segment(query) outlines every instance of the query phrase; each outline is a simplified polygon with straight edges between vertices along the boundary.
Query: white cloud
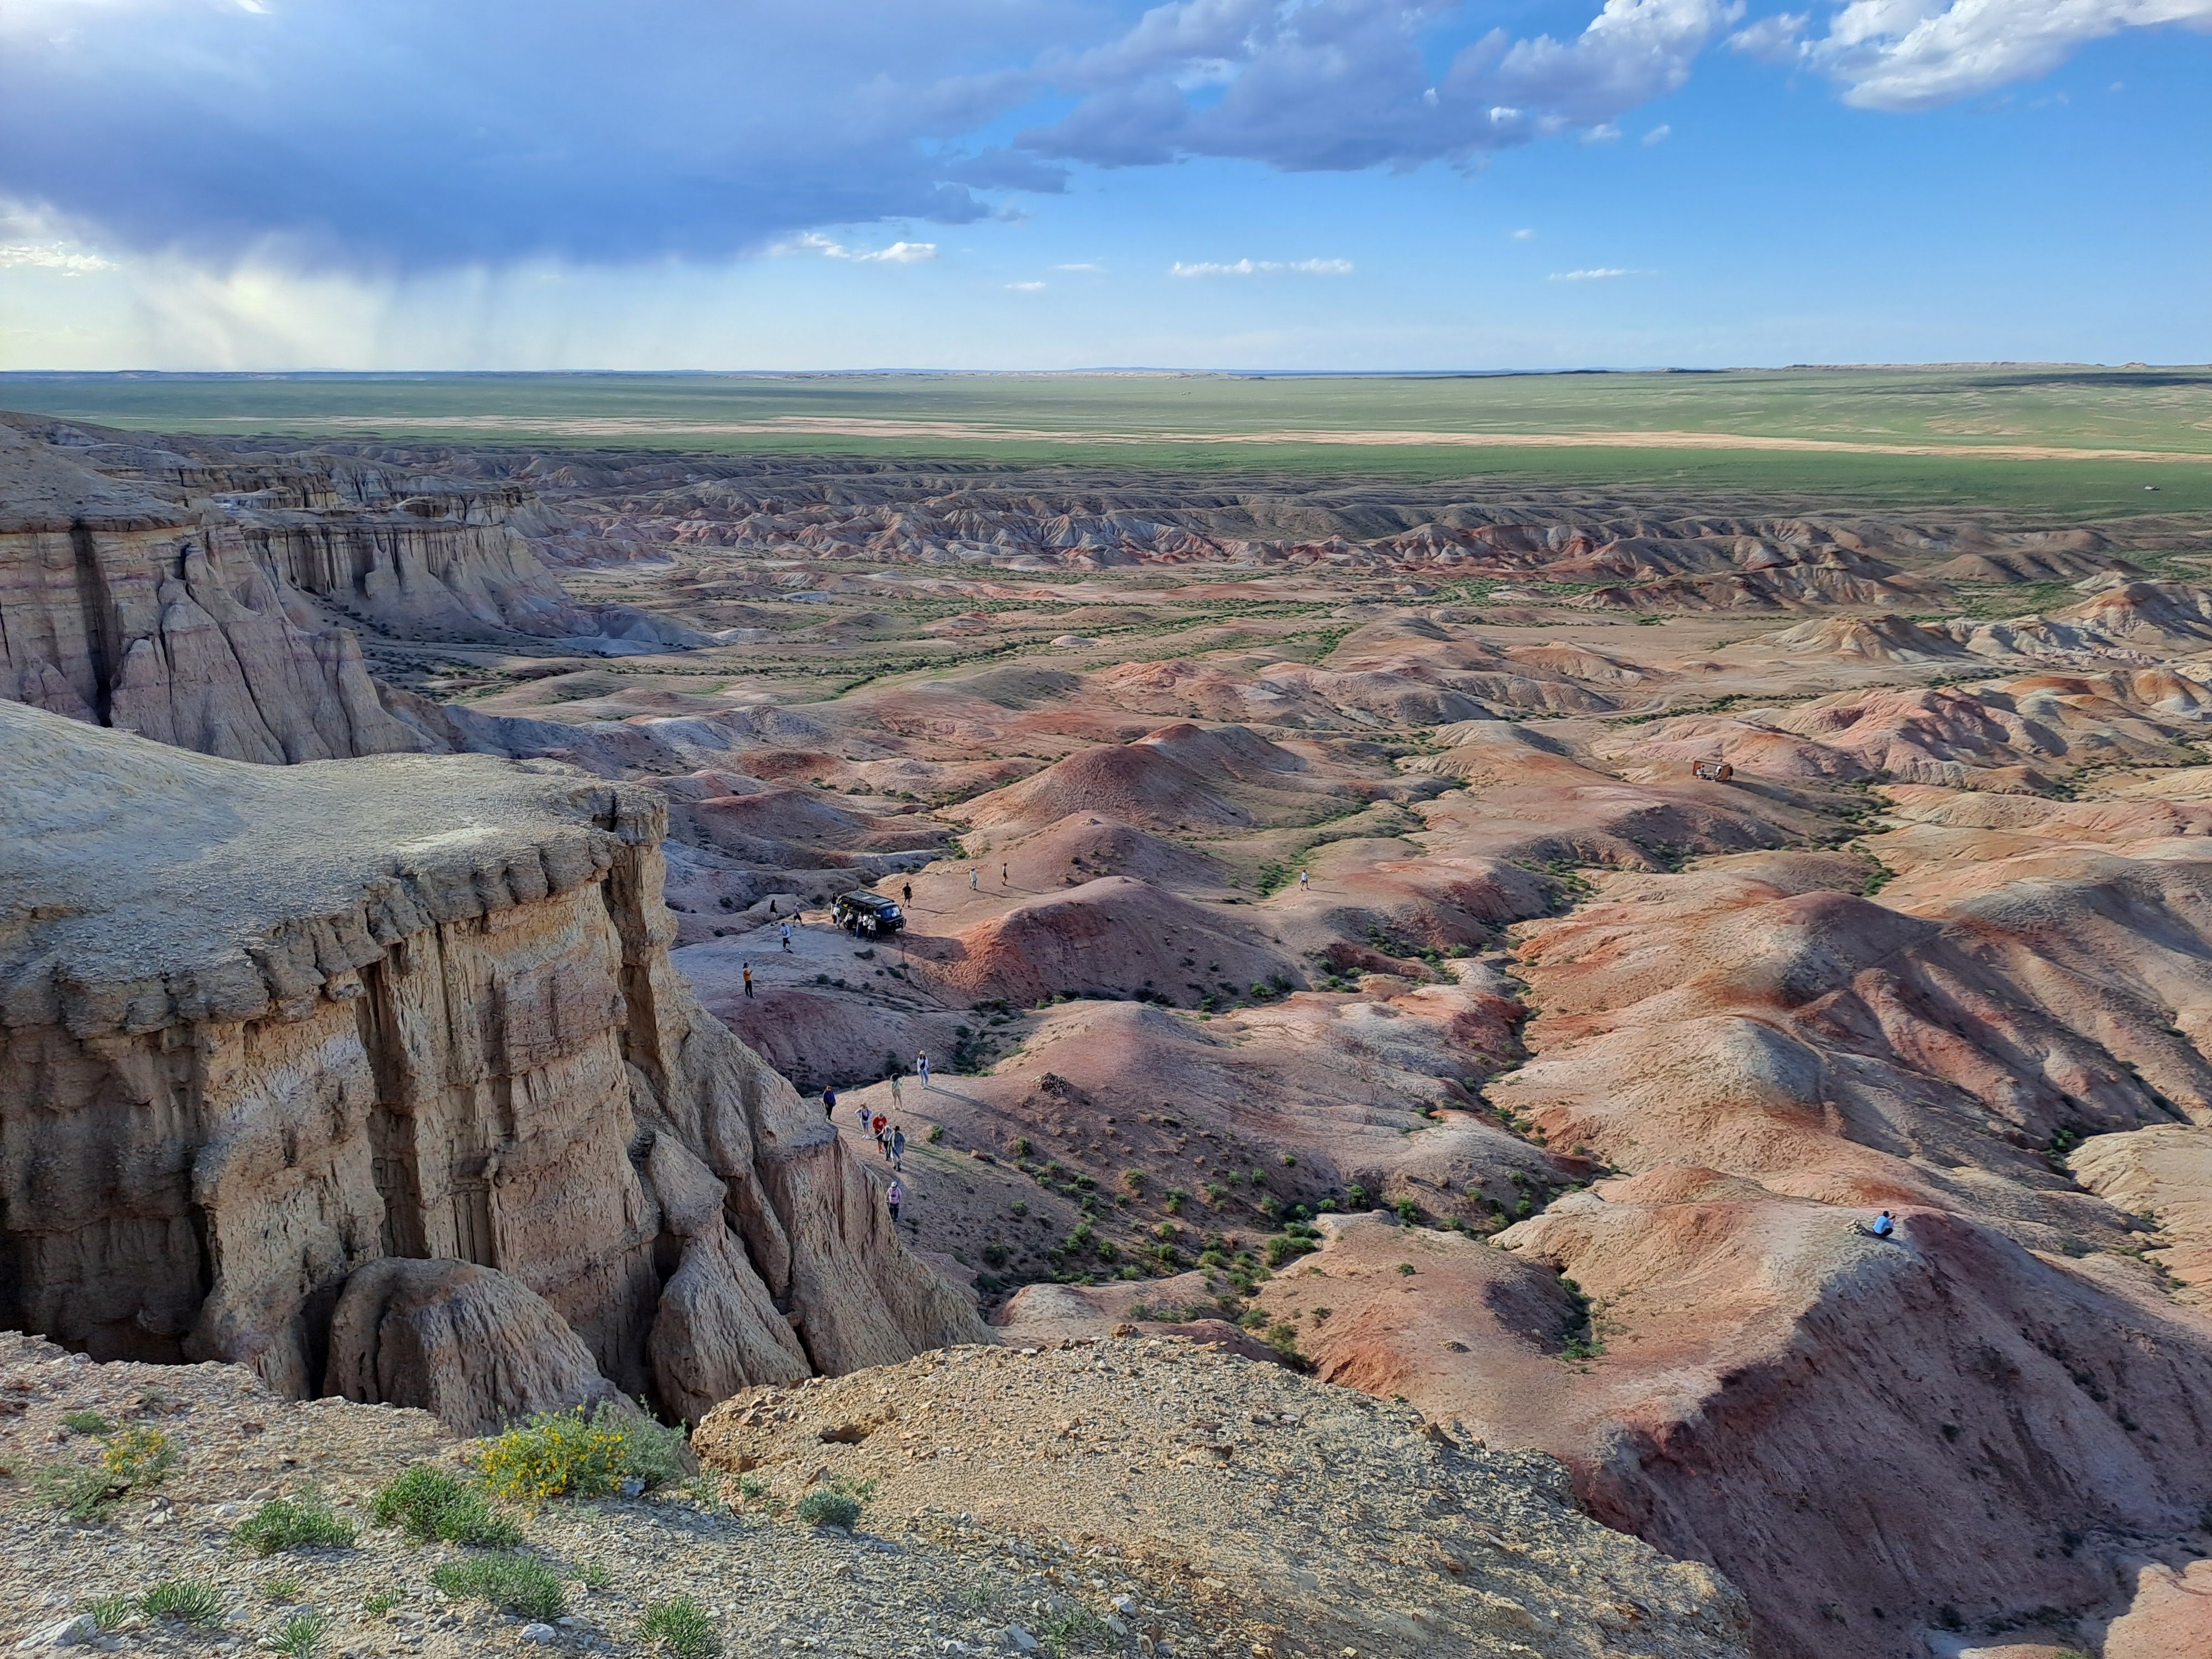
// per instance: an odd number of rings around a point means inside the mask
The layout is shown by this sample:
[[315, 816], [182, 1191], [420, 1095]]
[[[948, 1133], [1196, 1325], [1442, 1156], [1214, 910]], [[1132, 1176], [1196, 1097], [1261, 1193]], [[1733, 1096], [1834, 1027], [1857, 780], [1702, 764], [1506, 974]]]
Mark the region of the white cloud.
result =
[[58, 270], [71, 275], [115, 270], [115, 263], [69, 241], [0, 243], [0, 268], [28, 267]]
[[1662, 124], [1649, 131], [1641, 140], [1642, 144], [1647, 147], [1655, 146], [1666, 141], [1671, 135], [1671, 125]]
[[1332, 276], [1350, 274], [1355, 268], [1352, 261], [1340, 258], [1312, 258], [1287, 262], [1253, 260], [1248, 258], [1231, 263], [1206, 262], [1177, 262], [1170, 267], [1170, 275], [1179, 277], [1243, 276], [1285, 271]]
[[1799, 37], [1809, 20], [1809, 13], [1784, 13], [1758, 19], [1728, 38], [1727, 44], [1733, 50], [1769, 64], [1785, 64], [1796, 58], [1802, 51]]
[[1074, 262], [1057, 264], [1052, 268], [1057, 270], [1067, 272], [1094, 273], [1103, 271], [1105, 268], [1102, 264], [1089, 262]]
[[1533, 228], [1522, 228], [1510, 232], [1510, 239], [1518, 241], [1527, 241], [1534, 239], [1537, 234]]
[[1616, 141], [1622, 137], [1622, 131], [1616, 124], [1607, 122], [1589, 129], [1583, 137], [1585, 143], [1604, 143]]
[[1584, 282], [1606, 281], [1651, 274], [1647, 271], [1629, 268], [1587, 268], [1551, 274], [1548, 280], [1558, 282]]
[[911, 264], [935, 259], [939, 252], [936, 243], [898, 241], [875, 251], [855, 251], [820, 233], [808, 232], [770, 249], [771, 253], [784, 254], [812, 252], [829, 258], [861, 262]]
[[1010, 283], [1005, 285], [1010, 290], [1018, 292], [1035, 292], [1045, 289], [1048, 286], [1045, 282], [1039, 280], [1027, 280]]
[[1933, 107], [2049, 73], [2083, 44], [2133, 28], [2176, 25], [2212, 29], [2212, 0], [1853, 0], [1831, 16], [1826, 35], [1803, 46], [1803, 58], [1844, 85], [1844, 101], [1856, 106], [1900, 112]]

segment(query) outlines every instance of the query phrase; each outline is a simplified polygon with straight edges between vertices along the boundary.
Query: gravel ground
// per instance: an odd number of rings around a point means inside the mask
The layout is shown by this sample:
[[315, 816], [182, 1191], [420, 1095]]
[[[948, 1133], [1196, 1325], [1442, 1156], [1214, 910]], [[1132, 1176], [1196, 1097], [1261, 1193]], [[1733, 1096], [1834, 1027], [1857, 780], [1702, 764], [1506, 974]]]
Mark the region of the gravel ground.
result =
[[[974, 1347], [730, 1401], [699, 1437], [710, 1472], [681, 1487], [628, 1499], [553, 1503], [521, 1517], [528, 1548], [568, 1577], [568, 1617], [540, 1626], [435, 1590], [431, 1569], [470, 1553], [370, 1526], [371, 1493], [413, 1462], [459, 1466], [465, 1447], [425, 1413], [332, 1401], [286, 1402], [236, 1367], [96, 1364], [31, 1338], [0, 1336], [0, 1640], [38, 1645], [98, 1597], [138, 1596], [161, 1581], [204, 1578], [220, 1589], [223, 1616], [211, 1627], [137, 1614], [83, 1646], [147, 1655], [264, 1652], [284, 1620], [310, 1610], [330, 1619], [317, 1656], [654, 1653], [638, 1629], [650, 1603], [681, 1593], [708, 1605], [729, 1655], [937, 1656], [965, 1652], [1301, 1656], [1475, 1654], [1724, 1656], [1745, 1653], [1740, 1599], [1701, 1567], [1675, 1564], [1574, 1512], [1548, 1460], [1465, 1446], [1403, 1409], [1176, 1342], [1114, 1340], [1036, 1353]], [[80, 1524], [40, 1492], [41, 1469], [94, 1462], [102, 1443], [62, 1421], [79, 1412], [166, 1431], [181, 1455], [166, 1480]], [[356, 1547], [256, 1556], [231, 1538], [258, 1501], [313, 1487], [360, 1529]], [[823, 1478], [878, 1484], [854, 1534], [799, 1525], [788, 1505]]]

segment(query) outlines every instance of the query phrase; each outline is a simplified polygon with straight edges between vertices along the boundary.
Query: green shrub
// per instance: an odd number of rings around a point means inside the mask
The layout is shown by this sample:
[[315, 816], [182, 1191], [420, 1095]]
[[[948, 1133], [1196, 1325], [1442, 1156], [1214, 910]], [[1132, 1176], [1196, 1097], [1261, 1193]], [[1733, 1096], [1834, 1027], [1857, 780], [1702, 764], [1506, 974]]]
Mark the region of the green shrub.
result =
[[88, 1410], [79, 1410], [64, 1413], [60, 1419], [62, 1426], [76, 1434], [96, 1437], [103, 1437], [112, 1432], [114, 1425], [100, 1413]]
[[139, 1601], [140, 1609], [149, 1618], [172, 1618], [202, 1626], [213, 1626], [222, 1622], [222, 1596], [216, 1584], [210, 1580], [168, 1580], [150, 1589]]
[[284, 1577], [266, 1581], [260, 1586], [259, 1592], [262, 1599], [273, 1604], [296, 1602], [301, 1597], [302, 1586], [297, 1579]]
[[268, 1500], [233, 1530], [233, 1540], [261, 1556], [294, 1549], [349, 1547], [356, 1540], [356, 1529], [340, 1520], [321, 1493], [310, 1492], [295, 1498]]
[[723, 1652], [723, 1644], [706, 1608], [690, 1596], [678, 1595], [650, 1605], [641, 1625], [640, 1637], [674, 1659], [714, 1659]]
[[365, 1615], [374, 1618], [380, 1618], [400, 1606], [404, 1597], [397, 1590], [386, 1589], [374, 1592], [363, 1598], [361, 1607]]
[[399, 1526], [416, 1544], [439, 1540], [479, 1547], [511, 1548], [521, 1543], [520, 1528], [509, 1518], [492, 1510], [483, 1492], [446, 1469], [424, 1462], [410, 1468], [375, 1493], [371, 1518], [379, 1527]]
[[473, 1557], [434, 1566], [429, 1577], [434, 1586], [448, 1595], [482, 1600], [503, 1611], [532, 1620], [550, 1622], [566, 1613], [566, 1591], [559, 1575], [537, 1557], [509, 1553], [500, 1553]]
[[848, 1493], [822, 1487], [810, 1492], [798, 1503], [794, 1511], [796, 1518], [803, 1523], [817, 1527], [836, 1527], [849, 1530], [857, 1523], [862, 1510], [859, 1500]]
[[281, 1626], [271, 1638], [271, 1650], [287, 1659], [310, 1659], [330, 1628], [331, 1621], [327, 1615], [314, 1611], [293, 1615]]

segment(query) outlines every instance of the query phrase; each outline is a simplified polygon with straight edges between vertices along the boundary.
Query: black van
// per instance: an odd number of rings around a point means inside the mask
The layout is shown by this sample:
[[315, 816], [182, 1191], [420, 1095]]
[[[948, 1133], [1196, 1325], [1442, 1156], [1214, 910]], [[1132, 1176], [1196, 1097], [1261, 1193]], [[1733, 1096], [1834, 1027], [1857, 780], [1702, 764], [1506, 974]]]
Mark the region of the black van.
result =
[[840, 895], [831, 906], [832, 921], [858, 936], [878, 936], [894, 933], [903, 927], [906, 920], [899, 905], [891, 900], [862, 890], [854, 890]]

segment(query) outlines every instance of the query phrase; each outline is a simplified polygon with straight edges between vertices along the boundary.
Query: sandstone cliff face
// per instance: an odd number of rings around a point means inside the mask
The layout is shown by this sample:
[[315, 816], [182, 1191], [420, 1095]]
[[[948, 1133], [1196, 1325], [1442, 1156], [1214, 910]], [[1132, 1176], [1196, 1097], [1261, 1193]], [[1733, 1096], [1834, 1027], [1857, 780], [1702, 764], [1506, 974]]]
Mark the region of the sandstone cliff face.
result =
[[[983, 1330], [971, 1310], [901, 1249], [867, 1182], [815, 1110], [700, 1008], [667, 963], [658, 798], [550, 765], [401, 755], [276, 769], [205, 757], [0, 702], [0, 1320], [108, 1358], [239, 1360], [285, 1393], [411, 1397], [467, 1413], [388, 1380], [385, 1341], [431, 1346], [471, 1319], [416, 1285], [395, 1334], [388, 1285], [332, 1332], [332, 1315], [360, 1268], [395, 1257], [471, 1264], [512, 1279], [577, 1336], [607, 1382], [696, 1414], [738, 1386], [886, 1362]], [[523, 1404], [556, 1403], [573, 1378], [555, 1378]], [[455, 1273], [454, 1294], [501, 1295]]]
[[0, 517], [0, 695], [74, 718], [234, 758], [279, 763], [431, 748], [432, 741], [387, 712], [364, 665], [356, 635], [328, 626], [239, 549], [218, 546], [187, 506], [82, 467], [64, 453], [0, 423], [0, 475], [7, 485]]
[[705, 642], [702, 635], [624, 608], [577, 605], [538, 560], [514, 520], [528, 511], [520, 489], [401, 476], [361, 463], [308, 457], [280, 464], [221, 463], [119, 441], [126, 436], [15, 416], [0, 419], [0, 696], [227, 758], [276, 763], [458, 747], [434, 713], [371, 678], [352, 623], [381, 635], [447, 640], [556, 639], [574, 649], [628, 652]]

